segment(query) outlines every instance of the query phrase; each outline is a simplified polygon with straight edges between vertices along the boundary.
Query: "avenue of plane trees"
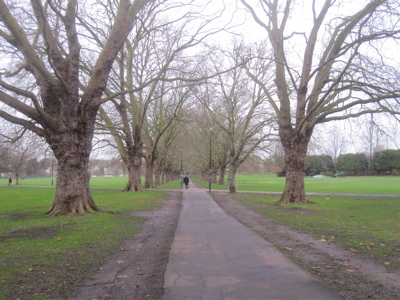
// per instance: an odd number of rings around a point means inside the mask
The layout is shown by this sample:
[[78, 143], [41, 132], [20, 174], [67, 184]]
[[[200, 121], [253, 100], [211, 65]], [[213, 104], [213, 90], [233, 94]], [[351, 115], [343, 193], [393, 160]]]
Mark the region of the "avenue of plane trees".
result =
[[[287, 182], [280, 199], [281, 203], [309, 203], [304, 190], [304, 175], [307, 152], [316, 128], [322, 124], [376, 114], [398, 121], [400, 92], [399, 63], [395, 54], [400, 34], [400, 5], [399, 1], [371, 0], [365, 1], [317, 0], [304, 1], [284, 0], [199, 1], [149, 0], [88, 1], [70, 0], [0, 0], [0, 117], [24, 131], [32, 132], [46, 142], [57, 162], [57, 182], [55, 199], [48, 213], [53, 215], [82, 214], [99, 210], [89, 191], [89, 158], [94, 146], [111, 146], [116, 149], [127, 170], [129, 179], [124, 191], [140, 191], [158, 184], [162, 174], [179, 174], [181, 154], [192, 163], [192, 168], [209, 176], [222, 175], [228, 170], [228, 186], [235, 192], [235, 175], [239, 166], [255, 152], [268, 151], [272, 144], [280, 142]], [[241, 31], [251, 19], [254, 24], [251, 41]], [[139, 176], [144, 162], [145, 180], [143, 187]]]

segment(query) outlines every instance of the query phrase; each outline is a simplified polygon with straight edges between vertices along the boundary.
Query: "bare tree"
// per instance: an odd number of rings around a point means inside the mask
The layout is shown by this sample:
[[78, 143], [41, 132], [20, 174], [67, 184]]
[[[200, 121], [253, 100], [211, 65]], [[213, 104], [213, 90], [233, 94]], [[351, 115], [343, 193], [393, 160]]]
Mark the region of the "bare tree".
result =
[[[181, 161], [181, 157], [177, 157], [179, 152], [182, 156], [182, 140], [180, 140], [180, 135], [183, 129], [182, 125], [183, 123], [174, 119], [170, 126], [164, 127], [166, 131], [162, 134], [156, 134], [157, 143], [157, 147], [153, 147], [157, 157], [150, 169], [153, 169], [151, 173], [154, 173], [154, 185], [157, 186], [167, 183], [165, 181], [165, 174], [167, 170], [163, 166], [169, 165], [168, 162], [172, 156], [175, 163], [174, 169], [178, 170], [181, 175], [181, 167], [183, 167], [183, 160]], [[147, 169], [148, 162], [146, 161], [146, 175], [150, 177], [150, 173]], [[164, 177], [164, 181], [160, 180]], [[148, 181], [152, 181], [149, 178]], [[152, 159], [154, 156], [152, 154]]]
[[[280, 137], [285, 152], [286, 176], [286, 184], [280, 203], [309, 202], [304, 190], [304, 179], [305, 159], [308, 145], [316, 124], [337, 120], [357, 117], [367, 113], [375, 113], [388, 112], [395, 116], [399, 111], [399, 73], [384, 46], [395, 42], [399, 37], [399, 1], [371, 0], [352, 5], [348, 2], [331, 0], [305, 2], [290, 0], [241, 0], [256, 21], [265, 31], [273, 50], [271, 58], [275, 66], [275, 75], [276, 93], [272, 93], [261, 79], [249, 70], [249, 74], [265, 91], [277, 117]], [[298, 13], [302, 5], [304, 9], [302, 14]], [[310, 13], [304, 18], [303, 13]]]
[[[332, 165], [336, 168], [337, 161], [338, 157], [344, 153], [348, 149], [351, 142], [348, 137], [348, 133], [349, 129], [345, 129], [345, 127], [338, 124], [333, 124], [333, 126], [320, 128], [317, 132], [319, 134], [314, 134], [311, 139], [310, 144], [313, 143], [314, 147], [319, 149], [313, 154], [317, 155], [326, 154], [332, 157]], [[310, 151], [311, 146], [309, 148], [308, 154], [313, 153], [314, 151]]]
[[0, 136], [0, 172], [12, 173], [15, 177], [15, 184], [19, 185], [19, 177], [28, 175], [28, 171], [29, 165], [35, 164], [35, 171], [38, 171], [42, 166], [45, 160], [43, 160], [41, 165], [36, 159], [46, 152], [45, 141], [36, 135], [14, 124], [3, 122], [2, 127], [2, 132]]
[[[99, 210], [89, 191], [89, 179], [88, 164], [91, 151], [95, 120], [103, 92], [106, 86], [109, 74], [116, 56], [125, 41], [135, 22], [138, 12], [154, 0], [120, 0], [116, 7], [102, 5], [98, 2], [88, 4], [92, 10], [85, 10], [85, 3], [81, 2], [79, 8], [77, 0], [62, 1], [31, 1], [29, 6], [26, 1], [21, 2], [0, 0], [0, 18], [1, 22], [0, 35], [2, 47], [3, 63], [0, 82], [0, 101], [19, 112], [18, 116], [0, 109], [0, 117], [25, 127], [45, 139], [50, 146], [58, 162], [58, 176], [56, 193], [53, 205], [48, 213], [53, 215], [80, 214]], [[113, 26], [103, 32], [105, 37], [101, 49], [80, 43], [88, 33], [83, 28], [78, 26], [78, 18], [89, 17], [93, 24], [105, 18]], [[88, 65], [89, 59], [94, 66], [87, 75], [80, 72], [81, 68]]]
[[27, 171], [28, 161], [38, 156], [40, 150], [44, 151], [43, 143], [38, 137], [31, 134], [27, 132], [24, 136], [17, 140], [10, 142], [9, 147], [9, 171], [15, 175], [15, 184], [19, 186], [19, 180], [21, 176], [27, 176]]
[[[236, 175], [238, 168], [256, 149], [260, 149], [263, 143], [273, 138], [274, 135], [272, 126], [274, 118], [265, 111], [268, 104], [266, 95], [263, 89], [246, 75], [246, 69], [238, 67], [228, 72], [218, 75], [215, 80], [215, 87], [211, 89], [207, 88], [207, 93], [203, 99], [213, 123], [222, 131], [229, 147], [225, 150], [228, 154], [227, 160], [228, 164], [228, 185], [231, 193], [236, 192]], [[239, 65], [243, 60], [243, 56], [252, 56], [250, 49], [239, 43], [234, 43], [234, 50], [230, 57], [225, 57], [225, 62], [219, 61], [215, 62], [214, 66], [218, 72], [218, 68], [229, 60], [232, 66]], [[270, 61], [262, 60], [258, 60], [256, 57], [247, 63], [249, 68], [256, 72], [257, 76], [267, 81], [270, 74]], [[263, 49], [257, 48], [257, 53]]]
[[[204, 75], [199, 59], [188, 53], [188, 49], [201, 45], [207, 37], [221, 31], [221, 29], [211, 29], [210, 24], [213, 19], [218, 18], [218, 14], [209, 16], [205, 18], [197, 10], [205, 9], [203, 5], [195, 5], [193, 10], [193, 1], [189, 1], [185, 7], [181, 7], [177, 10], [174, 3], [170, 6], [167, 1], [163, 6], [155, 7], [150, 14], [146, 14], [141, 17], [142, 22], [137, 24], [131, 37], [126, 41], [125, 46], [119, 57], [119, 68], [114, 71], [115, 80], [111, 80], [108, 90], [114, 109], [101, 109], [100, 114], [105, 126], [111, 133], [121, 156], [127, 167], [129, 176], [125, 191], [140, 191], [153, 186], [153, 175], [154, 165], [158, 155], [158, 142], [162, 136], [173, 123], [177, 121], [182, 107], [192, 91], [193, 83], [201, 80]], [[140, 173], [143, 156], [146, 160], [146, 172], [145, 187], [141, 186]], [[167, 18], [156, 18], [155, 16], [167, 12], [171, 17]], [[118, 93], [119, 89], [127, 93]]]
[[383, 142], [383, 138], [388, 135], [386, 128], [380, 124], [379, 120], [376, 119], [372, 113], [369, 117], [369, 120], [365, 120], [365, 122], [361, 128], [361, 141], [364, 146], [363, 150], [367, 153], [368, 161], [368, 171], [370, 172], [372, 168], [372, 162], [374, 157], [377, 152], [385, 149]]

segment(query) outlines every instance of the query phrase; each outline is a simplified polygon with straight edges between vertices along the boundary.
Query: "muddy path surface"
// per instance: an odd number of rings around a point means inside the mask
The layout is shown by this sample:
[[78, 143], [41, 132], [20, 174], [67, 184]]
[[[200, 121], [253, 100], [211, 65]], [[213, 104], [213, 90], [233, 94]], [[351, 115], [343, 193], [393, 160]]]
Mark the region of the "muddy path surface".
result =
[[168, 192], [170, 198], [158, 210], [146, 212], [137, 212], [134, 214], [147, 218], [147, 220], [141, 227], [141, 229], [132, 239], [126, 240], [95, 274], [92, 278], [89, 278], [82, 283], [76, 291], [76, 296], [68, 299], [80, 300], [125, 299], [160, 299], [163, 294], [164, 273], [168, 262], [169, 252], [176, 228], [181, 206], [181, 191], [175, 191], [173, 192]]

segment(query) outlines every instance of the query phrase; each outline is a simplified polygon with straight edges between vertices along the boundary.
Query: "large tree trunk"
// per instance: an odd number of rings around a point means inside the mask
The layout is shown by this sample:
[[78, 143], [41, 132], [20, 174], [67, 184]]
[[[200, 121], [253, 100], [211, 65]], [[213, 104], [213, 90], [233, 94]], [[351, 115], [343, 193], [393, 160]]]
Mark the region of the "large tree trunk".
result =
[[166, 183], [168, 183], [172, 181], [172, 173], [171, 168], [170, 170], [169, 168], [165, 170], [165, 177]]
[[282, 143], [284, 148], [286, 171], [286, 181], [284, 190], [278, 203], [310, 203], [310, 202], [306, 195], [304, 185], [305, 165], [308, 143], [311, 136], [311, 131], [306, 135], [296, 134], [294, 130], [281, 136]]
[[131, 165], [127, 165], [128, 171], [128, 179], [127, 183], [125, 187], [122, 191], [138, 191], [140, 192], [145, 190], [142, 185], [141, 183], [140, 166], [135, 165], [133, 164], [129, 164]]
[[154, 173], [154, 178], [155, 176], [154, 180], [155, 180], [154, 182], [155, 186], [160, 186], [161, 184], [161, 178], [162, 170], [160, 165], [156, 165]]
[[147, 165], [146, 163], [145, 180], [145, 188], [154, 188], [154, 182], [153, 177], [154, 173], [154, 169], [153, 165]]
[[140, 138], [140, 135], [137, 135], [133, 138], [134, 142], [132, 143], [128, 143], [128, 148], [125, 154], [122, 158], [128, 170], [128, 181], [125, 187], [122, 191], [125, 192], [142, 192], [145, 190], [142, 185], [142, 181], [140, 175], [140, 171], [142, 166], [143, 148], [143, 144]]
[[154, 176], [153, 178], [154, 172], [154, 160], [152, 156], [153, 155], [147, 155], [146, 158], [145, 165], [146, 163], [145, 178], [145, 182], [144, 187], [147, 188], [154, 188]]
[[90, 177], [86, 167], [83, 166], [82, 168], [72, 165], [67, 162], [59, 162], [59, 166], [56, 187], [56, 194], [52, 208], [46, 213], [53, 215], [80, 215], [100, 210], [94, 202], [89, 189], [89, 183]]
[[90, 193], [89, 186], [90, 176], [89, 171], [89, 158], [91, 150], [91, 144], [92, 134], [83, 132], [73, 132], [67, 135], [65, 132], [62, 134], [55, 134], [50, 141], [51, 146], [58, 163], [56, 189], [56, 193], [53, 205], [47, 213], [55, 216], [64, 215], [80, 215], [99, 210]]
[[310, 203], [305, 193], [304, 184], [304, 170], [298, 169], [289, 170], [288, 167], [286, 174], [286, 181], [284, 190], [278, 203]]
[[130, 154], [126, 157], [123, 158], [124, 161], [128, 170], [128, 181], [125, 187], [122, 191], [138, 191], [140, 192], [145, 190], [141, 183], [141, 172], [142, 158], [143, 144], [139, 142], [135, 142], [133, 149], [129, 151]]
[[236, 176], [237, 170], [239, 166], [236, 160], [229, 162], [229, 165], [228, 180], [227, 184], [229, 188], [229, 192], [232, 193], [236, 193]]
[[223, 185], [221, 186], [225, 185], [225, 174], [226, 166], [222, 167], [221, 167], [219, 171], [219, 176], [220, 176], [219, 178], [218, 185]]
[[160, 185], [162, 185], [166, 184], [166, 178], [165, 180], [166, 175], [165, 177], [165, 171], [162, 171], [160, 179]]

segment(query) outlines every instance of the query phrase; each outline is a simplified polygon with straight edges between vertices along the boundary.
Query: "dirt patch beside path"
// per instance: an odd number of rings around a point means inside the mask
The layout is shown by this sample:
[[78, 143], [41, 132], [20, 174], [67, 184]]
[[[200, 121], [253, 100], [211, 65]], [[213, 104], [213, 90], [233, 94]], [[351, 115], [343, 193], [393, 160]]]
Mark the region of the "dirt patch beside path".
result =
[[119, 251], [112, 255], [101, 269], [91, 278], [82, 283], [77, 291], [78, 296], [69, 299], [80, 300], [125, 299], [160, 299], [163, 294], [164, 273], [168, 262], [170, 248], [175, 232], [181, 206], [181, 192], [169, 192], [170, 199], [159, 209], [155, 211], [134, 213], [137, 215], [148, 218], [134, 238], [126, 241], [119, 247]]
[[313, 236], [292, 230], [285, 226], [280, 225], [269, 219], [265, 219], [263, 216], [248, 209], [243, 205], [229, 197], [229, 195], [221, 193], [214, 193], [213, 196], [215, 201], [226, 211], [238, 220], [253, 230], [280, 249], [298, 264], [315, 276], [321, 281], [339, 291], [342, 295], [348, 299], [400, 299], [400, 272], [389, 273], [382, 264], [363, 258], [352, 252], [347, 250], [340, 246], [331, 242], [317, 240]]

